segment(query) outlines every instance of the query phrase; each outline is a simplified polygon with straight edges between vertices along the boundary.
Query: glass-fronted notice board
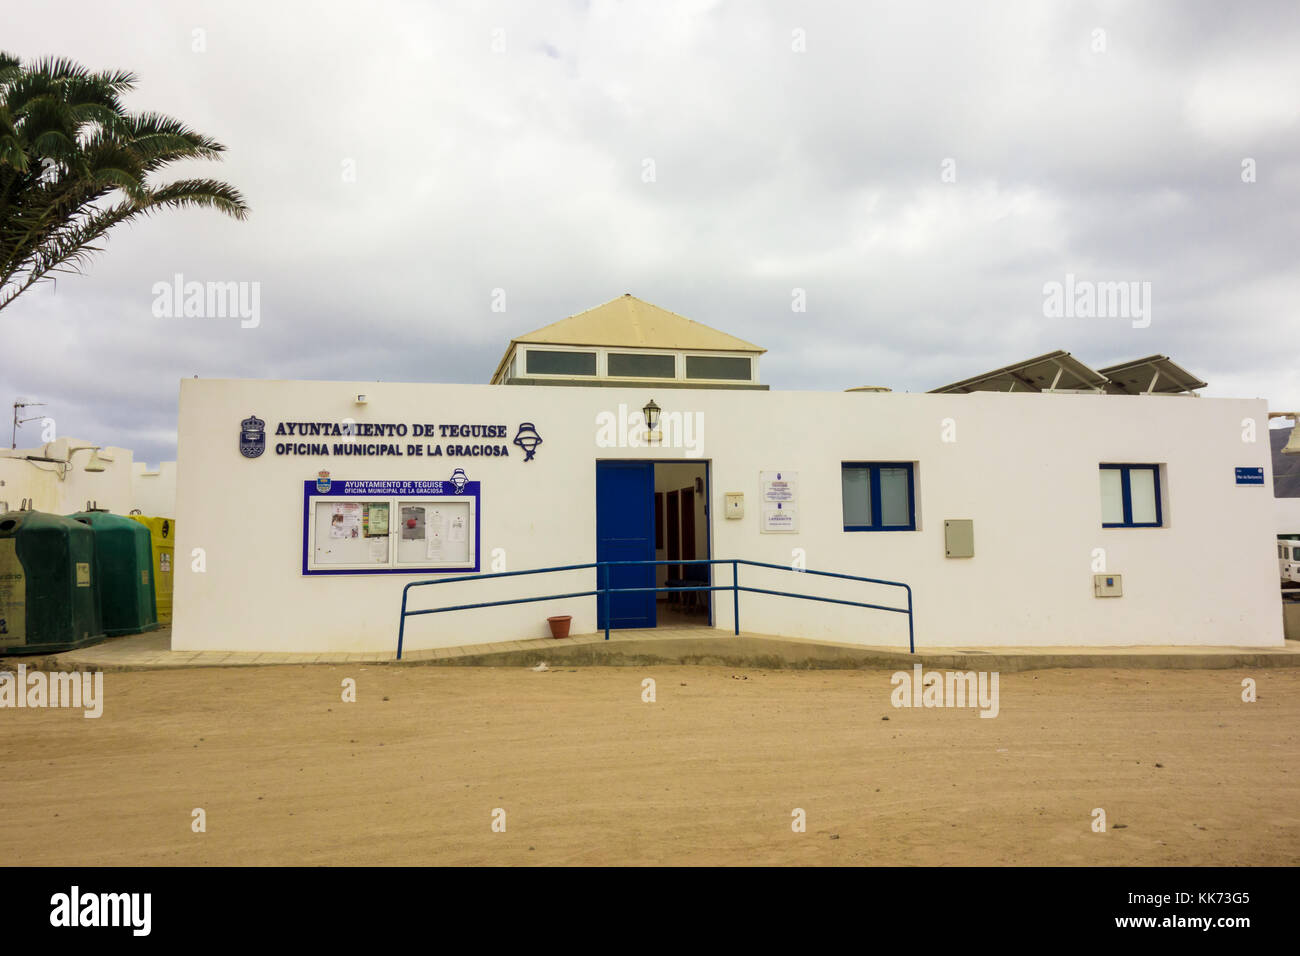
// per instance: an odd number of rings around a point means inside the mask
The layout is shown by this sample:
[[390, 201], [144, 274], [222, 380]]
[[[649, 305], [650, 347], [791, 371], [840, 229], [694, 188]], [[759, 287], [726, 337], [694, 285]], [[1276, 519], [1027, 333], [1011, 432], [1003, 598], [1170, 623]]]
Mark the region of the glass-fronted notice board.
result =
[[304, 482], [303, 539], [303, 574], [378, 573], [408, 573], [428, 571], [478, 571], [479, 483], [475, 481], [433, 481], [321, 480]]

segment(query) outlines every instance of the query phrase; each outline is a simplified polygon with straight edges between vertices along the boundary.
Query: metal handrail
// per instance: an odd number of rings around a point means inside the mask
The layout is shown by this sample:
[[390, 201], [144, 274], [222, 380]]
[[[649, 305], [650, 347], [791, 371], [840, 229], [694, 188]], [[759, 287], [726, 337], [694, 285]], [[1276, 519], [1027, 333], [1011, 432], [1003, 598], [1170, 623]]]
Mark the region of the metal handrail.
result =
[[[610, 595], [622, 593], [728, 591], [733, 593], [734, 635], [739, 635], [739, 595], [741, 591], [852, 606], [907, 614], [909, 630], [909, 653], [914, 653], [914, 627], [911, 588], [907, 583], [834, 572], [820, 571], [741, 559], [655, 559], [594, 562], [507, 572], [495, 572], [409, 582], [403, 588], [397, 658], [401, 659], [406, 618], [411, 616], [588, 596], [601, 596], [604, 605], [605, 641], [610, 639]], [[414, 587], [538, 574], [591, 569], [597, 569], [597, 588], [593, 590], [416, 610], [407, 610], [409, 590]], [[907, 596], [907, 608], [900, 608], [740, 585], [738, 570], [741, 565], [904, 588]], [[734, 573], [731, 585], [685, 586], [667, 586], [620, 588], [609, 588], [609, 568], [618, 566], [717, 565], [730, 564]]]

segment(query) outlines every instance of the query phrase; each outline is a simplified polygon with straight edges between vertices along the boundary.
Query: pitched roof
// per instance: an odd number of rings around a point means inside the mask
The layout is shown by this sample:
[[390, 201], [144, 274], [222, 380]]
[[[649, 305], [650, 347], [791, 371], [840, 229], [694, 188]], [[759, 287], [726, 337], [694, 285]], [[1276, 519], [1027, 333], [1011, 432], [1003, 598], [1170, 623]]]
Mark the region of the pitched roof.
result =
[[513, 339], [511, 343], [524, 343], [603, 347], [623, 347], [764, 353], [765, 349], [639, 299], [629, 293], [603, 304]]

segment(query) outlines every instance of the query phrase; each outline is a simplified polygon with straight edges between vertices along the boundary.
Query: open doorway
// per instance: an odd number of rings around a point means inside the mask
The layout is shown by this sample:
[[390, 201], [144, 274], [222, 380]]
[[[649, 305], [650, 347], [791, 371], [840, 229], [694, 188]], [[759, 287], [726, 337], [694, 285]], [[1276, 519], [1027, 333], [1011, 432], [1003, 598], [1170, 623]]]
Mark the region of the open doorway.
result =
[[[674, 563], [710, 557], [709, 496], [708, 462], [702, 461], [655, 461], [620, 460], [597, 462], [596, 501], [597, 561], [647, 563], [614, 565], [607, 569], [611, 588], [642, 589], [609, 595], [609, 626], [618, 629], [712, 625], [712, 601], [710, 592], [655, 593], [651, 588], [667, 586], [707, 586], [710, 580], [709, 566]], [[598, 602], [598, 627], [605, 628], [605, 602]], [[662, 567], [649, 564], [655, 560], [670, 562]]]
[[[707, 463], [703, 462], [661, 462], [654, 463], [655, 531], [655, 559], [671, 562], [710, 558]], [[709, 626], [712, 620], [711, 592], [661, 592], [656, 595], [656, 618], [659, 627]], [[656, 567], [656, 586], [708, 586], [711, 577], [709, 565], [671, 564]]]

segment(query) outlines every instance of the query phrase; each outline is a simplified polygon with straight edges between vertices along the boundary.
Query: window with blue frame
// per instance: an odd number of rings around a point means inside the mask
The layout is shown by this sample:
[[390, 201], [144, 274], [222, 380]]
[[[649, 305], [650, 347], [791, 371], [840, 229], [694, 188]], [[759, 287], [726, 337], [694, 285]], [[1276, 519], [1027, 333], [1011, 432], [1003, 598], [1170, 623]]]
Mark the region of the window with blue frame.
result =
[[1162, 505], [1160, 493], [1159, 464], [1100, 464], [1101, 511], [1103, 527], [1162, 527]]
[[910, 531], [916, 528], [915, 514], [913, 462], [844, 462], [842, 466], [842, 494], [845, 531]]

